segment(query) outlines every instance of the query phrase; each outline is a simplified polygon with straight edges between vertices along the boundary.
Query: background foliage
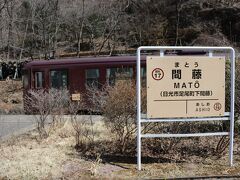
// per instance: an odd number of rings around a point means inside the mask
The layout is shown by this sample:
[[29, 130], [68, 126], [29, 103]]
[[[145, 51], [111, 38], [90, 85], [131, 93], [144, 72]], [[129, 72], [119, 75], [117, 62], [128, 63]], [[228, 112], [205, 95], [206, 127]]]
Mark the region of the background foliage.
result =
[[0, 0], [0, 56], [3, 60], [29, 58], [43, 58], [47, 59], [62, 56], [79, 56], [84, 52], [93, 55], [120, 53], [128, 53], [135, 48], [141, 45], [228, 45], [239, 47], [240, 34], [238, 30], [240, 26], [240, 16], [239, 11], [240, 5], [237, 0], [174, 0], [100, 0], [71, 0], [67, 1], [61, 0]]

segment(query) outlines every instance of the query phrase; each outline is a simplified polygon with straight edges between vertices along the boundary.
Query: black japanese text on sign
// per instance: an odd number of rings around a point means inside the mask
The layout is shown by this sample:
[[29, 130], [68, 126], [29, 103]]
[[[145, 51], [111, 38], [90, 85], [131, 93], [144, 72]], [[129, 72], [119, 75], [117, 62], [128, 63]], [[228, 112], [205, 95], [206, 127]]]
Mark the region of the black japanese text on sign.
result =
[[173, 56], [175, 57], [164, 57], [152, 56], [147, 58], [147, 115], [149, 118], [172, 117], [198, 117], [223, 116], [225, 109], [225, 59], [222, 57], [192, 57], [190, 56], [186, 57], [180, 56], [182, 57]]

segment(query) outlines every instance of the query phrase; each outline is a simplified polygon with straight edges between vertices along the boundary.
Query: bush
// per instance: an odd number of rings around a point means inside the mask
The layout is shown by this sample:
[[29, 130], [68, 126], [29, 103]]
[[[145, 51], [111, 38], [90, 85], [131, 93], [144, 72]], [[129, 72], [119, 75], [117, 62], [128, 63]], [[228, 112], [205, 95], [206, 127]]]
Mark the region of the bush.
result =
[[4, 115], [8, 113], [3, 109], [0, 109], [0, 115]]
[[[87, 117], [82, 117], [84, 116], [79, 117], [78, 114], [79, 109], [84, 109], [84, 103], [81, 101], [69, 101], [68, 108], [69, 114], [70, 112], [70, 117], [73, 129], [74, 129], [74, 133], [76, 145], [75, 144], [76, 149], [79, 149], [85, 146], [88, 140], [91, 143], [93, 143], [94, 139], [94, 134], [92, 117], [91, 116]], [[89, 126], [89, 123], [91, 128], [87, 127]]]
[[106, 125], [111, 131], [115, 136], [117, 145], [121, 152], [125, 152], [126, 148], [135, 137], [136, 128], [136, 93], [135, 86], [130, 82], [119, 82], [113, 87], [109, 87], [108, 90], [108, 95], [106, 101], [106, 102], [103, 107], [103, 109], [104, 121]]
[[14, 108], [9, 110], [8, 114], [16, 115], [23, 114], [24, 114], [24, 112], [23, 108], [19, 107], [14, 107]]
[[[60, 115], [63, 111], [63, 110], [70, 98], [68, 91], [65, 89], [60, 90], [54, 89], [50, 89], [47, 91], [43, 89], [39, 89], [41, 90], [29, 90], [25, 98], [25, 106], [26, 110], [32, 114], [33, 113], [37, 123], [37, 129], [41, 138], [45, 138], [48, 137], [49, 133], [46, 128], [46, 124], [48, 119], [51, 114], [54, 118], [56, 114]], [[53, 122], [54, 124], [55, 120], [53, 117]]]
[[[114, 87], [109, 86], [105, 86], [102, 90], [93, 89], [89, 89], [88, 96], [92, 105], [92, 110], [103, 112], [102, 113], [104, 117], [104, 122], [106, 126], [111, 132], [114, 136], [114, 141], [116, 149], [120, 151], [121, 153], [125, 153], [129, 151], [135, 149], [136, 129], [137, 131], [136, 120], [136, 89], [135, 85], [131, 81], [124, 80], [116, 82]], [[146, 93], [147, 92], [143, 91], [143, 106], [142, 104], [143, 111], [146, 111]]]

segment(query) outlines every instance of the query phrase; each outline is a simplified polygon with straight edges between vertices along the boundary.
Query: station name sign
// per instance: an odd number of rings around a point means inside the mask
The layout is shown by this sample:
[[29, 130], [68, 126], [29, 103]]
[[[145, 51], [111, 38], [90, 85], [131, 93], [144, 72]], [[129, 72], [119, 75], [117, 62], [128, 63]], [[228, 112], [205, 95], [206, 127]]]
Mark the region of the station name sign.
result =
[[225, 58], [223, 57], [176, 56], [167, 56], [163, 57], [155, 56], [147, 56], [147, 118], [167, 118], [202, 117], [223, 116], [225, 111]]

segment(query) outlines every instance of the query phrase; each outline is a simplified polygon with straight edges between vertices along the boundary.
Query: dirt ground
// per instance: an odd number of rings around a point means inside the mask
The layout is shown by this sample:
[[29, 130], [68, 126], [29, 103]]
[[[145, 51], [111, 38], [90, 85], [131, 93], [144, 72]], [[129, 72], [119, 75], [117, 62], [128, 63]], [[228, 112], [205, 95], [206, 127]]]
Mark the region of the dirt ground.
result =
[[[54, 127], [47, 139], [40, 140], [36, 131], [32, 131], [17, 137], [13, 137], [0, 143], [0, 179], [54, 179], [58, 178], [71, 179], [107, 179], [111, 178], [116, 179], [128, 179], [151, 178], [162, 178], [185, 177], [194, 176], [217, 175], [240, 175], [240, 152], [239, 139], [236, 137], [234, 149], [234, 167], [229, 167], [228, 162], [228, 156], [227, 152], [221, 157], [213, 156], [202, 158], [200, 158], [190, 154], [188, 161], [176, 162], [164, 162], [160, 163], [147, 161], [148, 157], [144, 157], [142, 165], [143, 169], [140, 173], [136, 169], [136, 157], [115, 157], [106, 161], [102, 155], [97, 156], [93, 158], [87, 158], [81, 152], [77, 152], [75, 148], [75, 141], [71, 122], [67, 121], [64, 124]], [[107, 131], [102, 121], [98, 121], [94, 124], [94, 128], [98, 135], [96, 137], [95, 141], [100, 142], [105, 139], [111, 139], [110, 132]]]

